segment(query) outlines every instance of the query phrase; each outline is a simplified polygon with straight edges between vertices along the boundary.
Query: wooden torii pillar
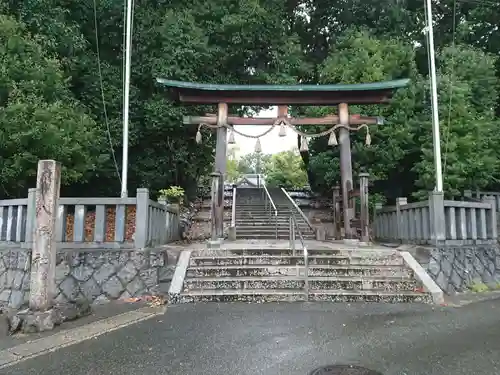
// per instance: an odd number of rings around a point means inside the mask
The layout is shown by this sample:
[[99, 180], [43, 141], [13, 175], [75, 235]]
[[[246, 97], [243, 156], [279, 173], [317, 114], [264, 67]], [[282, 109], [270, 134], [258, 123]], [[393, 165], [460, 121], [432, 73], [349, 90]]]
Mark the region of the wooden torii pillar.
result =
[[[354, 236], [351, 225], [351, 221], [354, 217], [354, 208], [350, 204], [349, 195], [353, 188], [352, 157], [350, 137], [350, 133], [348, 128], [341, 127], [339, 131], [340, 161], [341, 186], [343, 210], [344, 236], [349, 239], [354, 238]], [[349, 119], [348, 106], [345, 102], [338, 105], [339, 124], [349, 127]]]
[[219, 127], [217, 129], [215, 160], [212, 186], [211, 219], [212, 217], [211, 236], [211, 240], [216, 241], [224, 238], [224, 186], [227, 167], [227, 126], [228, 107], [226, 103], [218, 103], [218, 112], [216, 118], [216, 123]]

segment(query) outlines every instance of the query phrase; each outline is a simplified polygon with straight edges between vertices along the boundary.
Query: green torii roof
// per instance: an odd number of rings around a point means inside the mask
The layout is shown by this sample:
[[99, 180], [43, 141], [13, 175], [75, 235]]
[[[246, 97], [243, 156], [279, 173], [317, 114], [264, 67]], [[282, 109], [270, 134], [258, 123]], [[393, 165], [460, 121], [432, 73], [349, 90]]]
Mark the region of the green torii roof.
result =
[[169, 89], [172, 98], [176, 101], [188, 104], [214, 104], [223, 102], [232, 104], [253, 105], [277, 105], [281, 104], [300, 105], [334, 105], [339, 103], [358, 104], [370, 104], [387, 103], [398, 88], [403, 88], [409, 84], [410, 79], [404, 79], [382, 82], [358, 84], [294, 85], [243, 85], [221, 84], [205, 84], [179, 81], [157, 78], [158, 83], [165, 86]]

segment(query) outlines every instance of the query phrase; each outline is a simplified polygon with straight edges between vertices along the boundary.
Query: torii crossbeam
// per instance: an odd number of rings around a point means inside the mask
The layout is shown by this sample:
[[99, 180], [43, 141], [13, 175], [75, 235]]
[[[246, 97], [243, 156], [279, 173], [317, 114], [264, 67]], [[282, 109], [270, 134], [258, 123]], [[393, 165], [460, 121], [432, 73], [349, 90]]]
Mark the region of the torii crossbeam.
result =
[[[354, 238], [350, 220], [354, 217], [354, 210], [349, 205], [349, 193], [353, 188], [350, 136], [350, 125], [369, 125], [382, 124], [382, 118], [354, 115], [348, 115], [348, 104], [382, 104], [389, 103], [395, 91], [408, 85], [409, 79], [362, 84], [318, 85], [227, 85], [191, 83], [157, 78], [158, 83], [168, 88], [172, 99], [177, 102], [185, 104], [218, 104], [218, 111], [217, 115], [195, 116], [187, 116], [183, 118], [183, 124], [205, 124], [217, 126], [217, 135], [215, 172], [226, 173], [226, 150], [227, 128], [236, 125], [272, 125], [284, 121], [291, 125], [339, 125], [340, 160], [342, 201], [344, 209], [344, 234], [346, 238]], [[228, 104], [269, 106], [276, 105], [279, 109], [277, 118], [248, 118], [228, 115]], [[315, 118], [288, 117], [288, 105], [321, 106], [338, 106], [338, 115]], [[223, 200], [218, 199], [216, 203], [212, 201], [212, 238], [223, 238]], [[212, 196], [218, 196], [215, 191]]]

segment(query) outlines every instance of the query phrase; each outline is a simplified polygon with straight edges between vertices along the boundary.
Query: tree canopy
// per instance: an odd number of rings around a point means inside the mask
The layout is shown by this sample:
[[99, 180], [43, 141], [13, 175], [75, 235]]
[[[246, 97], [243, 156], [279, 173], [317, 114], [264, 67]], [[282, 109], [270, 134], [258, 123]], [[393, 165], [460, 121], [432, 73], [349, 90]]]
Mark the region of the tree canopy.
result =
[[[374, 183], [373, 190], [390, 198], [401, 196], [421, 196], [434, 187], [434, 177], [427, 48], [423, 31], [425, 24], [423, 2], [387, 0], [303, 0], [289, 1], [267, 0], [207, 0], [202, 3], [191, 0], [146, 0], [135, 4], [130, 109], [129, 194], [138, 187], [148, 187], [154, 192], [172, 185], [182, 186], [189, 195], [193, 193], [199, 180], [211, 171], [214, 158], [214, 134], [206, 131], [202, 145], [195, 143], [196, 127], [182, 125], [182, 116], [214, 112], [209, 106], [181, 107], [169, 101], [163, 89], [155, 84], [155, 77], [207, 83], [359, 83], [410, 77], [412, 85], [399, 91], [389, 105], [350, 107], [351, 113], [385, 116], [386, 125], [372, 127], [372, 146], [363, 146], [364, 134], [352, 133], [354, 172], [368, 171]], [[2, 61], [0, 79], [0, 197], [25, 196], [27, 188], [34, 186], [37, 159], [52, 158], [63, 163], [63, 195], [118, 195], [120, 187], [123, 77], [123, 1], [112, 0], [88, 2], [70, 0], [0, 1], [0, 54]], [[456, 196], [465, 189], [500, 189], [500, 142], [496, 136], [500, 116], [499, 96], [500, 8], [491, 2], [444, 0], [434, 4], [434, 17], [444, 181], [447, 194]], [[310, 186], [315, 191], [327, 193], [339, 182], [338, 148], [328, 147], [326, 138], [314, 138], [309, 145], [309, 152], [302, 157]], [[296, 165], [300, 160], [286, 153], [261, 161], [261, 169], [279, 165]], [[294, 107], [293, 114], [322, 115], [335, 112], [336, 108]], [[243, 113], [260, 109], [234, 107], [229, 111]], [[287, 176], [287, 181], [303, 181], [303, 175]], [[235, 165], [233, 170], [243, 170], [244, 166]], [[317, 132], [310, 127], [302, 131]]]

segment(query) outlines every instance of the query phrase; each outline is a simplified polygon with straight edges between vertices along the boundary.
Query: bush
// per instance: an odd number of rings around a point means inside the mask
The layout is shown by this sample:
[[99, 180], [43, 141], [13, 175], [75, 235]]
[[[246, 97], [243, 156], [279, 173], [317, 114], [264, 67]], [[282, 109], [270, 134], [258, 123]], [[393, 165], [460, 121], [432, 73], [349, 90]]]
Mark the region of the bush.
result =
[[159, 199], [165, 200], [170, 203], [175, 203], [182, 204], [185, 193], [184, 189], [182, 187], [176, 186], [172, 186], [167, 189], [163, 189], [159, 191], [160, 195]]

